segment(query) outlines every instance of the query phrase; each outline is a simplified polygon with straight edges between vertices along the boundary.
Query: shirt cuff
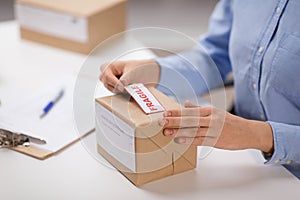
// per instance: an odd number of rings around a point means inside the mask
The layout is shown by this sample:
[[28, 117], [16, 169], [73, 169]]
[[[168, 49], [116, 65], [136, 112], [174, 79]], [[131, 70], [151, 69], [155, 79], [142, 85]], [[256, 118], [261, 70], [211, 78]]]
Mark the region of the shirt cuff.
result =
[[269, 123], [272, 129], [273, 135], [274, 147], [274, 151], [272, 154], [263, 152], [264, 157], [266, 160], [265, 164], [278, 164], [282, 165], [286, 164], [288, 165], [292, 163], [293, 161], [288, 158], [287, 152], [285, 148], [284, 149], [285, 145], [289, 145], [290, 144], [286, 144], [288, 140], [288, 138], [283, 136], [285, 135], [284, 134], [287, 130], [283, 127], [282, 127], [280, 123], [278, 123], [269, 121], [266, 123]]
[[280, 123], [268, 121], [268, 122], [271, 126], [273, 132], [274, 144], [274, 150], [273, 154], [269, 154], [263, 153], [266, 160], [265, 164], [279, 164], [283, 166], [295, 176], [299, 179], [300, 179], [300, 168], [299, 145], [300, 138], [299, 131], [299, 126], [296, 126]]

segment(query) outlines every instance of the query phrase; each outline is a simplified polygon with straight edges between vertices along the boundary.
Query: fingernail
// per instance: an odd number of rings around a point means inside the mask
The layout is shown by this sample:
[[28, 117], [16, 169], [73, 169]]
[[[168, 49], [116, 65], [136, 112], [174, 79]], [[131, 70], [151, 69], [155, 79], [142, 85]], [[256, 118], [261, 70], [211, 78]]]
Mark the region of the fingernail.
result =
[[160, 119], [159, 121], [159, 125], [162, 126], [166, 125], [167, 123], [168, 125], [168, 120], [166, 119]]
[[164, 113], [164, 117], [168, 117], [172, 115], [173, 114], [169, 111], [165, 111]]
[[174, 142], [178, 144], [182, 144], [186, 143], [186, 139], [184, 138], [174, 138]]
[[165, 137], [166, 136], [170, 136], [173, 135], [173, 130], [171, 129], [165, 129], [164, 132]]

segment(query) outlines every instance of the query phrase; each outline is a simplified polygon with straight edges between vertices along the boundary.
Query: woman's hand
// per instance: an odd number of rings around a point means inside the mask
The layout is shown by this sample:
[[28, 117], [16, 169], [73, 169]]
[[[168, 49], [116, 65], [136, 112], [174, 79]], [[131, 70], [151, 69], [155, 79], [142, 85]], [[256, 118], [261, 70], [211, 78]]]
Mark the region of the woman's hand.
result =
[[201, 146], [210, 146], [222, 149], [232, 150], [253, 149], [258, 149], [265, 152], [273, 152], [273, 136], [271, 128], [269, 124], [265, 122], [244, 119], [213, 107], [198, 107], [188, 102], [185, 103], [185, 108], [181, 110], [169, 110], [164, 112], [164, 118], [159, 121], [160, 125], [164, 127], [164, 136], [173, 137], [175, 141], [180, 144], [189, 144]]
[[158, 83], [160, 74], [160, 68], [158, 64], [153, 60], [132, 60], [130, 61], [119, 61], [108, 64], [103, 64], [100, 69], [102, 73], [99, 78], [103, 82], [105, 87], [109, 90], [113, 92], [124, 92], [124, 86], [134, 83], [142, 83], [146, 85], [150, 85], [154, 86]]

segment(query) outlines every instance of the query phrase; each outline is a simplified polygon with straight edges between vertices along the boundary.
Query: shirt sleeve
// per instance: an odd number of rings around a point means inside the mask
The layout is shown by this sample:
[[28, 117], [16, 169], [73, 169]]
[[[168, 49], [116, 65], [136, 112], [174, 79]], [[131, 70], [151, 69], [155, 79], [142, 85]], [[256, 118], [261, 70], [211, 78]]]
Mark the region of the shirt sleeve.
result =
[[300, 179], [300, 126], [292, 125], [281, 123], [269, 121], [268, 123], [271, 125], [273, 133], [274, 143], [274, 153], [271, 155], [265, 155], [266, 160], [267, 158], [266, 164], [280, 164], [282, 165], [290, 171], [297, 177]]
[[199, 40], [196, 46], [192, 50], [183, 52], [179, 54], [170, 56], [163, 58], [156, 58], [156, 62], [160, 65], [161, 72], [160, 73], [160, 81], [157, 88], [168, 95], [172, 96], [177, 95], [188, 98], [192, 95], [198, 95], [208, 91], [221, 85], [222, 85], [228, 73], [232, 70], [231, 67], [228, 50], [230, 33], [232, 24], [231, 1], [229, 0], [222, 0], [217, 5], [210, 19], [209, 31], [203, 38]]

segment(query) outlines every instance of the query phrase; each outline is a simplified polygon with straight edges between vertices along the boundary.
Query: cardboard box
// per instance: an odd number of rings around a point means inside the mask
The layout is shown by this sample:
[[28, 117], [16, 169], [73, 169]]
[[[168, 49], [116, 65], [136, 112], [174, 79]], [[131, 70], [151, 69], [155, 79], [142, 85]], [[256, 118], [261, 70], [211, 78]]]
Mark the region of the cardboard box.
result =
[[115, 34], [124, 31], [126, 28], [126, 0], [17, 0], [15, 8], [16, 17], [20, 25], [20, 32], [21, 38], [26, 39], [45, 44], [77, 52], [87, 54], [102, 41]]
[[[196, 167], [197, 148], [195, 146], [181, 145], [174, 143], [173, 139], [163, 135], [162, 128], [157, 121], [163, 117], [163, 112], [146, 115], [129, 95], [123, 95], [119, 94], [117, 95], [96, 99], [95, 107], [96, 117], [96, 126], [97, 144], [98, 152], [105, 158], [126, 177], [133, 183], [138, 186], [151, 181], [190, 170]], [[151, 92], [160, 102], [165, 109], [181, 109], [180, 105], [154, 88], [148, 88]]]

